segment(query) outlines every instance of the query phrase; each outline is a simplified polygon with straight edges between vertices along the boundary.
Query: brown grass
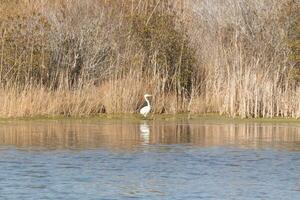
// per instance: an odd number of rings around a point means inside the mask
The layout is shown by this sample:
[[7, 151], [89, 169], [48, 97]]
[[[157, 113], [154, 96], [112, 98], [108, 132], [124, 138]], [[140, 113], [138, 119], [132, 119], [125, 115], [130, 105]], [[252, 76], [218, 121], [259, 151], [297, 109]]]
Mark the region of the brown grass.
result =
[[300, 7], [299, 1], [285, 0], [256, 0], [251, 2], [244, 0], [229, 0], [225, 2], [216, 0], [188, 1], [150, 0], [143, 1], [89, 0], [83, 1], [77, 0], [65, 1], [57, 0], [39, 1], [9, 1], [3, 0], [0, 7], [0, 117], [22, 117], [63, 115], [68, 116], [87, 116], [105, 113], [136, 113], [143, 104], [143, 94], [152, 93], [153, 113], [178, 113], [182, 112], [201, 113], [213, 112], [234, 117], [239, 116], [245, 118], [274, 117], [278, 116], [300, 118], [300, 83], [293, 76], [298, 69], [295, 63], [289, 60], [291, 53], [288, 43], [289, 29], [293, 26]]

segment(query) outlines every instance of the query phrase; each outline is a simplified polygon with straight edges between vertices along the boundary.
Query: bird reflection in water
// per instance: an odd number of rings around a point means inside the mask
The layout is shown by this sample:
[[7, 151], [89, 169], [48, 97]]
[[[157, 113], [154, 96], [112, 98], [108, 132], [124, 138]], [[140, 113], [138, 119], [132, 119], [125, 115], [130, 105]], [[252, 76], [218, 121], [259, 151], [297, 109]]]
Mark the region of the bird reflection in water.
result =
[[150, 130], [149, 126], [145, 121], [142, 125], [141, 123], [139, 127], [140, 129], [140, 133], [142, 141], [143, 139], [143, 144], [149, 144]]

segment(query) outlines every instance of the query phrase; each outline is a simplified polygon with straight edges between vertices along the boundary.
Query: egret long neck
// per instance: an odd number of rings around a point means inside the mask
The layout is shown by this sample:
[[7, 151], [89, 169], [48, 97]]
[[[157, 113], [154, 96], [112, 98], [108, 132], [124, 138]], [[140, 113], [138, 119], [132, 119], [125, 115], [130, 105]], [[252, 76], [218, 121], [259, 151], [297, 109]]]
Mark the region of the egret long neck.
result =
[[147, 103], [147, 107], [148, 105], [150, 108], [150, 103], [146, 96], [144, 97]]

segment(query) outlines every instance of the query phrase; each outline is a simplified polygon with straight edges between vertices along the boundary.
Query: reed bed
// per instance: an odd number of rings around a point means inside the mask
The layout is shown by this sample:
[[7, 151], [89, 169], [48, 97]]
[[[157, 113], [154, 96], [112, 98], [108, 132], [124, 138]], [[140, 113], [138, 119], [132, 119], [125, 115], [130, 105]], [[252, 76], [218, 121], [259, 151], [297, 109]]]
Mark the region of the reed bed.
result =
[[144, 103], [143, 93], [152, 93], [153, 113], [208, 113], [212, 112], [233, 117], [253, 118], [266, 117], [300, 117], [300, 82], [299, 49], [300, 19], [299, 14], [300, 0], [264, 0], [260, 1], [232, 0], [225, 1], [215, 0], [173, 0], [120, 1], [114, 0], [78, 0], [64, 1], [58, 0], [10, 1], [2, 0], [0, 6], [0, 118], [15, 117], [52, 116], [60, 115], [69, 116], [88, 116], [106, 113], [136, 113]]

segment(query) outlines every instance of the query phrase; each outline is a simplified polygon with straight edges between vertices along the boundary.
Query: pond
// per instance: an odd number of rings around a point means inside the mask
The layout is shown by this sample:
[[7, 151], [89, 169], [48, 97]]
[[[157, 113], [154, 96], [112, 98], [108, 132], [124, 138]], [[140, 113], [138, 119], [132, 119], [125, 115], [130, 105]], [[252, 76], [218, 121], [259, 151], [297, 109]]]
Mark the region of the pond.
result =
[[76, 120], [16, 122], [9, 122], [0, 124], [0, 199], [38, 199], [42, 200], [53, 199], [145, 199], [241, 199], [245, 200], [260, 199], [300, 199], [300, 124], [245, 123], [193, 120], [145, 120], [137, 121], [125, 120]]

